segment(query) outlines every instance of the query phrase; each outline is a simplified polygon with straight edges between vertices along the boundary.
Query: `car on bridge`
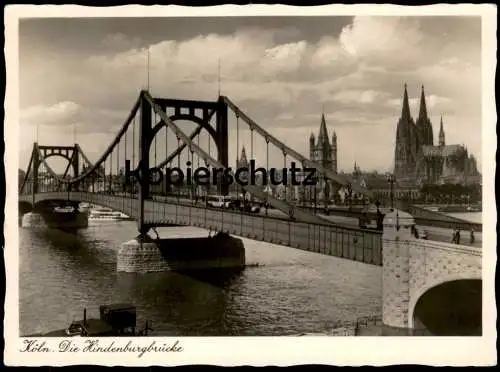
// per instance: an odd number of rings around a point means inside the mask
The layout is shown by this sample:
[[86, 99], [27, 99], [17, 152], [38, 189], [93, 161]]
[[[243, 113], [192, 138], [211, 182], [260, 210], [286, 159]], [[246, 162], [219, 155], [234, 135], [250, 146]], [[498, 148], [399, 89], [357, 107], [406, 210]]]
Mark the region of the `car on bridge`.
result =
[[231, 198], [228, 196], [216, 195], [212, 195], [207, 197], [207, 205], [216, 208], [226, 208], [226, 209], [230, 208], [231, 202]]

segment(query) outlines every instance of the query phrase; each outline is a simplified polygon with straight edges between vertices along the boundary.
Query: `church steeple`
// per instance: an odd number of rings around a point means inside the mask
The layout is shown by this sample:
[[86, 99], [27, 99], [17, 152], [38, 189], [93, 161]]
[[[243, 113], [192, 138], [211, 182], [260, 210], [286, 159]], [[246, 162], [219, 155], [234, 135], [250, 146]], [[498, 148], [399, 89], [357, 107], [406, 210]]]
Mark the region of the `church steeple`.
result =
[[407, 85], [405, 82], [404, 87], [404, 92], [403, 105], [402, 110], [401, 119], [405, 120], [409, 120], [411, 118], [411, 114], [409, 105], [409, 101], [407, 89]]
[[243, 167], [247, 167], [248, 165], [249, 164], [247, 159], [245, 147], [243, 146], [241, 153], [240, 159], [239, 159], [238, 163], [238, 167], [242, 168]]
[[425, 95], [424, 85], [422, 85], [421, 92], [420, 104], [419, 119], [422, 118], [422, 119], [427, 118], [428, 118]]
[[445, 146], [445, 135], [443, 125], [443, 119], [441, 115], [440, 125], [439, 138], [439, 146]]
[[428, 116], [426, 104], [425, 92], [424, 85], [422, 85], [421, 92], [420, 104], [419, 115], [416, 124], [418, 133], [418, 137], [419, 145], [433, 145], [433, 131], [432, 124]]
[[324, 113], [322, 113], [320, 128], [318, 138], [318, 144], [324, 143], [328, 143], [329, 142], [328, 135]]

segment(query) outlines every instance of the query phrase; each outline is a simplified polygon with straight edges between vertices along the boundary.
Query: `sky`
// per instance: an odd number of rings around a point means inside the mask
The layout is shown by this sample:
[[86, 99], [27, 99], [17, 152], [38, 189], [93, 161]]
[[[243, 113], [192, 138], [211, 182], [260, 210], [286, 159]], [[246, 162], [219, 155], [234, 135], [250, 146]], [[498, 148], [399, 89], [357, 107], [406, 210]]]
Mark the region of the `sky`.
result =
[[[352, 172], [354, 161], [364, 170], [388, 171], [393, 169], [396, 126], [400, 115], [404, 83], [408, 85], [412, 114], [416, 121], [422, 84], [425, 90], [436, 143], [442, 114], [447, 144], [464, 144], [476, 157], [481, 168], [481, 21], [479, 17], [349, 17], [327, 16], [320, 17], [126, 18], [62, 18], [21, 20], [19, 27], [20, 107], [20, 167], [27, 165], [38, 127], [38, 142], [43, 145], [65, 145], [73, 143], [75, 129], [77, 141], [92, 161], [97, 159], [121, 127], [141, 90], [147, 87], [147, 50], [150, 50], [149, 88], [153, 96], [216, 101], [219, 87], [218, 66], [220, 60], [220, 90], [261, 126], [299, 152], [309, 156], [309, 133], [318, 134], [321, 116], [324, 111], [330, 137], [337, 133], [339, 171]], [[264, 144], [255, 144], [256, 159], [263, 161]], [[230, 141], [235, 139], [234, 120], [231, 120]], [[232, 146], [229, 157], [235, 159], [236, 149]]]

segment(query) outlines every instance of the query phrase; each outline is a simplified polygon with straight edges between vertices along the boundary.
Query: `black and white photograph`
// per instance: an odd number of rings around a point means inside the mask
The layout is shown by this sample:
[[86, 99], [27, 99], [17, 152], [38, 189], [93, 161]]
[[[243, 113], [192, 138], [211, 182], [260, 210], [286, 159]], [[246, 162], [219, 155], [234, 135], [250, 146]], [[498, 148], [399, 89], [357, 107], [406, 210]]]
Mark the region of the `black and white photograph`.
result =
[[[13, 8], [7, 59], [6, 132], [6, 225], [17, 238], [6, 238], [7, 303], [13, 365], [35, 365], [43, 362], [128, 365], [197, 362], [224, 364], [221, 359], [250, 336], [259, 336], [284, 348], [275, 354], [264, 350], [262, 359], [280, 356], [282, 365], [313, 361], [323, 347], [325, 364], [341, 363], [342, 354], [334, 350], [344, 342], [392, 342], [406, 352], [404, 343], [416, 336], [443, 343], [446, 364], [496, 363], [493, 284], [496, 259], [495, 209], [493, 193], [496, 113], [493, 92], [496, 60], [496, 6], [455, 5], [428, 11], [389, 5], [377, 8], [324, 7], [324, 14], [293, 7], [282, 14], [251, 12], [252, 6], [237, 8], [234, 14], [199, 9], [176, 16], [171, 7], [136, 7], [140, 12], [92, 8], [30, 6], [27, 14]], [[358, 357], [360, 364], [384, 363], [391, 350], [372, 350]], [[468, 355], [452, 352], [452, 343], [472, 340]], [[209, 337], [212, 356], [189, 343]], [[419, 353], [400, 361], [419, 362]]]

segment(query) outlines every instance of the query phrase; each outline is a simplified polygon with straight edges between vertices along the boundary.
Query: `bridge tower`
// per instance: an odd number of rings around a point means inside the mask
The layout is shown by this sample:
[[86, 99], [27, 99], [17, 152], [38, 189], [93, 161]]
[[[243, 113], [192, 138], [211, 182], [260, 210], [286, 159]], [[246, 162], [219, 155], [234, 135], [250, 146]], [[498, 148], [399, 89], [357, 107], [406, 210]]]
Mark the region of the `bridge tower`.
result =
[[[33, 162], [32, 164], [33, 178], [31, 190], [32, 192], [32, 204], [34, 207], [35, 203], [35, 196], [38, 192], [39, 186], [39, 168], [40, 164], [39, 153], [37, 150], [39, 144], [35, 143], [33, 149], [32, 156]], [[28, 169], [26, 174], [28, 174], [30, 170]]]
[[[194, 122], [207, 131], [214, 142], [217, 149], [217, 160], [225, 167], [229, 167], [228, 150], [228, 105], [221, 95], [216, 102], [160, 98], [153, 98], [154, 102], [166, 113], [171, 121], [184, 120]], [[139, 170], [142, 179], [149, 179], [143, 175], [148, 175], [150, 168], [149, 155], [150, 149], [156, 135], [162, 127], [166, 125], [162, 120], [158, 123], [152, 123], [152, 108], [150, 103], [145, 96], [146, 91], [142, 91], [140, 101], [139, 157]], [[150, 197], [150, 186], [147, 182], [143, 185], [139, 185], [139, 212], [138, 224], [141, 235], [145, 235], [150, 228], [144, 224], [144, 201]], [[223, 182], [221, 177], [218, 182], [217, 187], [218, 194], [224, 195], [228, 195], [228, 185]], [[215, 129], [210, 122], [214, 115], [215, 117]]]

